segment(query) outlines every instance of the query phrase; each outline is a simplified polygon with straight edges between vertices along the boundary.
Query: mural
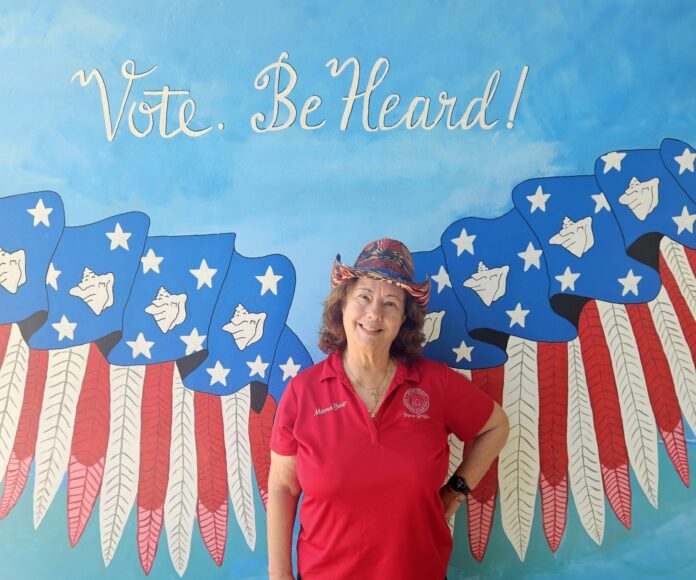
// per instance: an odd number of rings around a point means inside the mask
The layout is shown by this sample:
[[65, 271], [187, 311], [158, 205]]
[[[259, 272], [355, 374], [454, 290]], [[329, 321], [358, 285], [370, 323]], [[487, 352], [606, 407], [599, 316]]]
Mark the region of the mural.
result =
[[[70, 543], [75, 547], [100, 495], [99, 521], [104, 564], [110, 564], [133, 506], [137, 503], [137, 545], [143, 572], [150, 573], [164, 525], [173, 565], [181, 576], [186, 571], [195, 512], [205, 547], [219, 566], [225, 554], [229, 502], [250, 549], [255, 547], [256, 535], [251, 468], [265, 505], [270, 457], [269, 438], [275, 407], [288, 380], [313, 362], [303, 345], [285, 324], [294, 288], [294, 271], [283, 255], [247, 259], [234, 251], [234, 234], [148, 238], [148, 218], [140, 213], [123, 214], [86, 226], [65, 229], [61, 199], [51, 191], [2, 198], [2, 307], [0, 387], [2, 445], [0, 459], [6, 471], [0, 516], [8, 515], [22, 493], [35, 458], [34, 525], [38, 528], [67, 470], [67, 514]], [[564, 535], [569, 488], [583, 526], [595, 543], [602, 544], [605, 518], [604, 494], [620, 523], [631, 528], [630, 464], [648, 501], [657, 509], [658, 483], [657, 432], [682, 482], [689, 487], [689, 467], [682, 415], [696, 431], [696, 315], [695, 150], [685, 143], [667, 138], [659, 150], [609, 152], [598, 159], [594, 175], [526, 180], [512, 191], [515, 209], [496, 219], [463, 218], [447, 227], [436, 250], [414, 254], [419, 277], [430, 276], [436, 287], [425, 327], [425, 354], [467, 373], [504, 407], [511, 421], [511, 435], [498, 460], [467, 501], [470, 548], [477, 561], [485, 556], [499, 490], [503, 529], [522, 561], [526, 554], [539, 487], [544, 533], [551, 551], [557, 550]], [[451, 471], [460, 463], [466, 444], [451, 437]]]
[[[6, 577], [264, 577], [269, 438], [276, 407], [289, 380], [323, 356], [315, 344], [331, 264], [338, 251], [350, 262], [366, 241], [386, 236], [403, 240], [414, 253], [418, 279], [429, 276], [433, 284], [423, 353], [467, 375], [501, 404], [511, 419], [511, 437], [500, 456], [450, 524], [456, 545], [447, 577], [689, 574], [696, 566], [689, 549], [696, 507], [690, 484], [696, 426], [696, 192], [693, 58], [684, 49], [696, 22], [693, 4], [679, 0], [652, 5], [630, 2], [611, 11], [600, 1], [579, 7], [547, 2], [514, 5], [491, 0], [472, 6], [414, 2], [405, 10], [354, 2], [321, 10], [311, 3], [284, 4], [269, 0], [247, 7], [155, 2], [147, 9], [86, 6], [78, 2], [3, 9], [0, 51], [3, 55], [0, 224], [0, 543]], [[466, 442], [450, 438], [452, 470], [466, 452]]]

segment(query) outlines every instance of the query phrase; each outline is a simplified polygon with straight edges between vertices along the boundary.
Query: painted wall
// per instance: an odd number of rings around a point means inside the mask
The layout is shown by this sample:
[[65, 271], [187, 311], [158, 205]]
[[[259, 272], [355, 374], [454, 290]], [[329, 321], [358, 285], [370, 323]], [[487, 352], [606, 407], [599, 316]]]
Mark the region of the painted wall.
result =
[[[382, 3], [352, 2], [330, 8], [316, 3], [127, 3], [104, 8], [74, 1], [0, 8], [0, 52], [3, 56], [0, 221], [0, 359], [0, 456], [4, 478], [0, 543], [4, 577], [96, 577], [205, 575], [246, 578], [265, 577], [266, 557], [263, 500], [268, 430], [275, 405], [292, 374], [323, 356], [314, 345], [334, 254], [351, 261], [367, 241], [386, 236], [401, 239], [414, 251], [419, 274], [434, 277], [426, 354], [460, 369], [502, 400], [516, 427], [498, 468], [456, 520], [450, 576], [688, 575], [696, 570], [690, 547], [696, 504], [688, 484], [696, 422], [694, 235], [696, 112], [694, 61], [688, 50], [696, 14], [691, 2], [582, 3], [420, 2]], [[195, 484], [197, 492], [172, 503], [175, 459], [154, 451], [162, 436], [167, 449], [179, 448], [180, 481]], [[127, 471], [133, 480], [110, 491], [109, 484]], [[157, 411], [172, 408], [171, 425]], [[174, 512], [185, 525], [174, 534]]]

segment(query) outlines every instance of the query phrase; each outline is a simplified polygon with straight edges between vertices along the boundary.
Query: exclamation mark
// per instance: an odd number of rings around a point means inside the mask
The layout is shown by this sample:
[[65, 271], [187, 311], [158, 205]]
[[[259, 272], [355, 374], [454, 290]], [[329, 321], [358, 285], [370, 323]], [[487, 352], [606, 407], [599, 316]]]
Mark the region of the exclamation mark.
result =
[[509, 119], [506, 126], [508, 129], [512, 129], [514, 125], [514, 121], [519, 103], [524, 87], [529, 68], [526, 64], [522, 69], [515, 96], [512, 103], [509, 114]]

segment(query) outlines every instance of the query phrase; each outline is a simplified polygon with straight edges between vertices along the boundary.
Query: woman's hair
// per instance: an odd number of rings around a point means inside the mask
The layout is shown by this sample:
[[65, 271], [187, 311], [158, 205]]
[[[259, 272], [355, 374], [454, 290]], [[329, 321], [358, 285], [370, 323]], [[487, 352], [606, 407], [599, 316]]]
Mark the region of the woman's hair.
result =
[[[336, 350], [343, 351], [346, 347], [347, 341], [343, 325], [342, 311], [346, 299], [357, 279], [353, 279], [334, 288], [330, 292], [324, 304], [322, 323], [320, 331], [319, 347], [323, 352], [328, 354]], [[390, 352], [391, 356], [400, 359], [407, 364], [411, 364], [421, 354], [424, 337], [422, 331], [425, 317], [425, 313], [422, 309], [409, 294], [405, 292], [405, 320], [391, 346]]]

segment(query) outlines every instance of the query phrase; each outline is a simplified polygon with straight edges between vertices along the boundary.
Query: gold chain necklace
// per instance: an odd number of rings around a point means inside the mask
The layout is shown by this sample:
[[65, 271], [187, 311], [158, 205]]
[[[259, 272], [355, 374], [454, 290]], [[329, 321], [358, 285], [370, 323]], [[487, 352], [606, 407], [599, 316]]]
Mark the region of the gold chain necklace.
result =
[[350, 368], [347, 360], [347, 356], [343, 356], [343, 361], [350, 381], [371, 394], [373, 399], [373, 404], [371, 408], [368, 409], [369, 416], [374, 419], [378, 407], [384, 393], [383, 388], [387, 378], [391, 374], [392, 368], [392, 361], [390, 360], [386, 370], [378, 386], [374, 388], [364, 387], [355, 376]]

